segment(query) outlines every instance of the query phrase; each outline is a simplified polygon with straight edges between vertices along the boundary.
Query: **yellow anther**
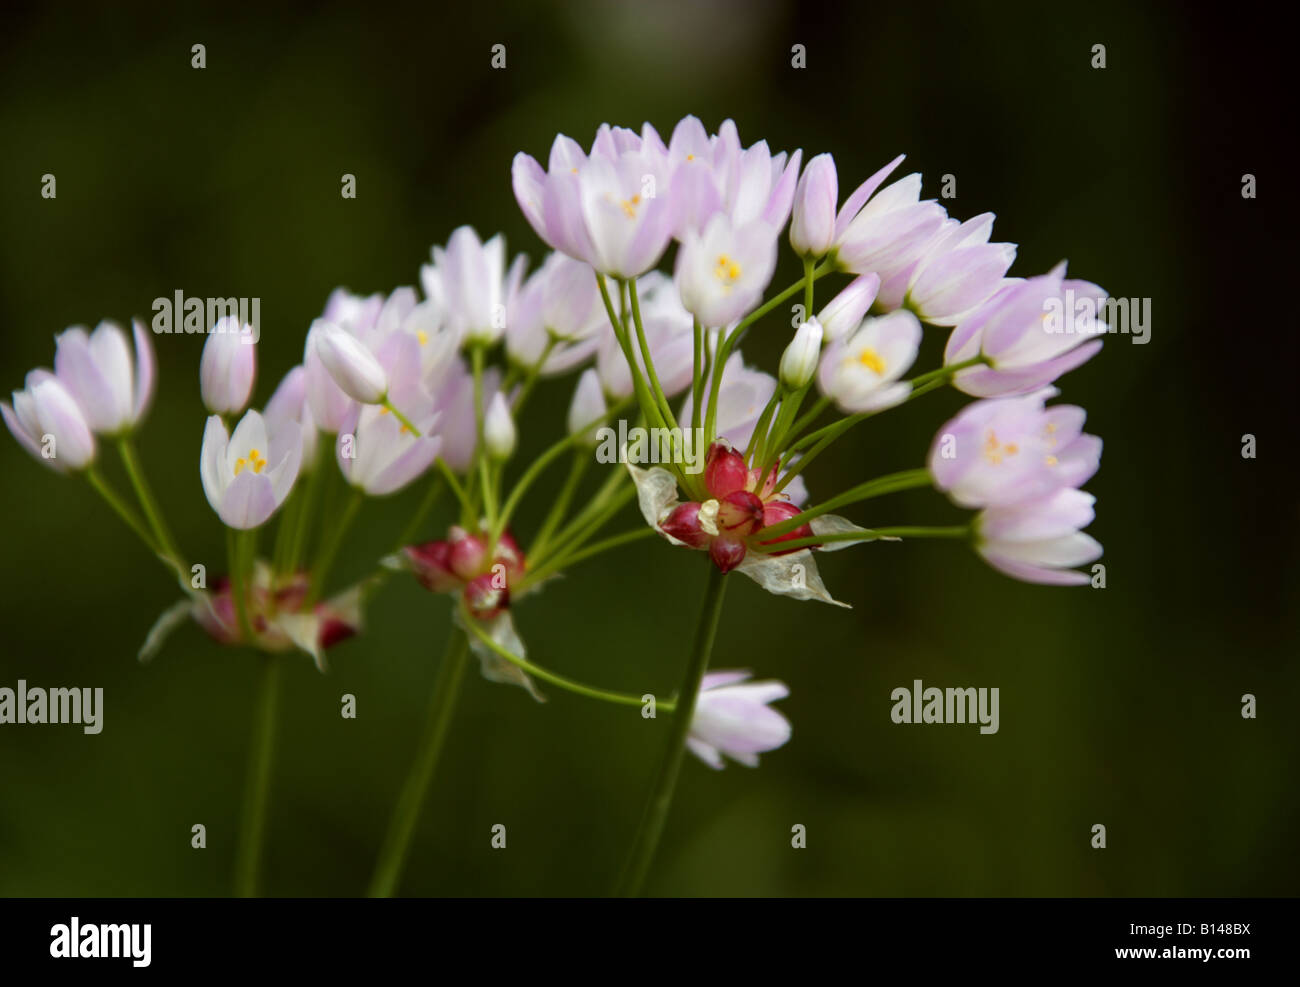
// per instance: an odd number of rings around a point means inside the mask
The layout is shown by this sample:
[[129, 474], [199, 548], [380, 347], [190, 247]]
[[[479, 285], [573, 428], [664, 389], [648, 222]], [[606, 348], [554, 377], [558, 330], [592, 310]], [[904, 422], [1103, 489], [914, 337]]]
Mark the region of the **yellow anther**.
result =
[[1014, 455], [1018, 453], [1018, 444], [1014, 443], [1001, 444], [995, 433], [990, 431], [985, 441], [984, 452], [986, 458], [992, 465], [999, 465], [1005, 457]]
[[422, 346], [427, 344], [429, 339], [428, 333], [422, 329], [416, 331], [416, 336], [419, 343]]
[[883, 361], [874, 349], [867, 347], [862, 350], [857, 357], [857, 361], [863, 366], [877, 374], [883, 376], [886, 369]]
[[728, 287], [740, 278], [742, 271], [741, 266], [727, 255], [723, 254], [718, 257], [715, 267], [715, 277], [722, 281], [726, 282]]

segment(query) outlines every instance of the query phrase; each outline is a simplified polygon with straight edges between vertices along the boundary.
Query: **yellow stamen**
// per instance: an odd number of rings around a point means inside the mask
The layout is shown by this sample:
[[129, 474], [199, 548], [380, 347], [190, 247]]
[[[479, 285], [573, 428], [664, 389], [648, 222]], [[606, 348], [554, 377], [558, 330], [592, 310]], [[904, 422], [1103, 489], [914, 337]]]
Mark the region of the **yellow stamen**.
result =
[[874, 349], [867, 347], [860, 352], [857, 359], [860, 364], [877, 374], [883, 376], [886, 370], [885, 364], [878, 354]]
[[429, 337], [427, 332], [421, 329], [416, 331], [416, 336], [420, 346], [427, 345]]
[[638, 194], [631, 197], [631, 199], [622, 200], [621, 205], [626, 216], [630, 219], [635, 219], [637, 214], [637, 208], [641, 198]]
[[1014, 443], [1001, 444], [995, 433], [990, 431], [986, 439], [984, 450], [985, 457], [992, 465], [999, 465], [1005, 457], [1016, 455], [1019, 451], [1018, 444]]
[[724, 282], [729, 289], [740, 277], [742, 273], [742, 267], [727, 255], [723, 254], [718, 257], [715, 267], [715, 277]]

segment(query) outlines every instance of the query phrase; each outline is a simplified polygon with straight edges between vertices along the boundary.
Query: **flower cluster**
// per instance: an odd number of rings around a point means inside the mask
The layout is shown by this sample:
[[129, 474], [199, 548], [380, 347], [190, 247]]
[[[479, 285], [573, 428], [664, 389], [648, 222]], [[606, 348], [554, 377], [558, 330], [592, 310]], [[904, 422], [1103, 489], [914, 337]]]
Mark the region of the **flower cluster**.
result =
[[[899, 155], [841, 199], [837, 166], [830, 154], [774, 153], [763, 140], [745, 147], [731, 120], [712, 133], [688, 116], [663, 140], [655, 129], [601, 126], [588, 150], [562, 134], [554, 140], [546, 167], [522, 152], [512, 164], [513, 191], [527, 221], [551, 251], [530, 273], [528, 258], [508, 255], [504, 239], [461, 226], [418, 270], [418, 285], [363, 296], [336, 289], [306, 333], [301, 364], [288, 370], [261, 411], [249, 409], [257, 379], [256, 331], [229, 315], [212, 321], [199, 363], [200, 391], [208, 413], [199, 455], [200, 484], [229, 537], [229, 574], [206, 585], [163, 521], [131, 442], [154, 396], [153, 344], [142, 323], [59, 334], [53, 370], [35, 369], [0, 412], [23, 448], [57, 471], [83, 475], [180, 580], [187, 596], [159, 620], [142, 654], [153, 654], [170, 628], [192, 618], [220, 642], [274, 653], [296, 647], [314, 656], [359, 631], [364, 600], [393, 570], [409, 573], [431, 592], [453, 598], [453, 617], [489, 678], [522, 686], [540, 699], [534, 678], [596, 698], [635, 704], [637, 696], [604, 692], [530, 663], [511, 614], [519, 600], [565, 568], [645, 534], [706, 554], [717, 579], [737, 570], [774, 594], [833, 603], [813, 555], [866, 542], [940, 536], [970, 543], [994, 568], [1026, 582], [1080, 584], [1102, 548], [1081, 530], [1093, 519], [1093, 498], [1079, 489], [1098, 468], [1101, 440], [1084, 433], [1082, 408], [1047, 404], [1060, 377], [1098, 353], [1104, 324], [1059, 333], [1047, 321], [1069, 298], [1101, 301], [1102, 288], [1066, 277], [1064, 266], [1027, 278], [1008, 275], [1017, 248], [994, 240], [991, 213], [960, 221], [922, 193], [920, 174], [894, 177]], [[856, 482], [814, 499], [805, 485], [806, 470], [855, 425], [947, 385], [977, 399], [938, 431], [926, 466]], [[782, 683], [744, 683], [748, 673], [706, 673], [698, 660], [675, 700], [693, 719], [688, 748], [716, 767], [724, 752], [748, 765], [789, 738], [789, 723], [767, 704], [787, 694]], [[363, 501], [394, 494], [430, 475], [425, 502], [373, 576], [326, 599], [329, 570]], [[834, 512], [874, 498], [928, 486], [979, 514], [967, 525], [862, 526]], [[541, 380], [573, 377], [567, 422], [543, 453], [514, 470], [524, 406]], [[641, 459], [629, 448], [593, 492], [582, 487], [600, 426], [626, 413], [666, 442], [667, 458]], [[792, 330], [774, 374], [747, 363], [739, 345], [766, 322]], [[117, 445], [140, 506], [132, 507], [98, 470], [98, 440]], [[769, 295], [783, 238], [802, 267], [802, 278]], [[915, 373], [924, 334], [948, 333], [941, 366]], [[635, 499], [646, 526], [601, 540], [596, 536]], [[422, 528], [443, 492], [455, 499], [444, 537], [430, 539]], [[529, 496], [549, 510], [538, 530], [521, 539], [515, 514]], [[540, 476], [564, 457], [573, 463], [564, 483], [539, 495]], [[277, 519], [273, 549], [259, 556], [258, 531]]]

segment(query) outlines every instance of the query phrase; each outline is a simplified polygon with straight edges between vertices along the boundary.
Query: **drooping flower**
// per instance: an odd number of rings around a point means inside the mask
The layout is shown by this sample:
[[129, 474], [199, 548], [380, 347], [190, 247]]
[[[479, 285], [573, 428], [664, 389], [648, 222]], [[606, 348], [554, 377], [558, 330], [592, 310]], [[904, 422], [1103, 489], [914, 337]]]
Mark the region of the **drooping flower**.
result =
[[102, 321], [89, 336], [82, 327], [74, 327], [56, 336], [55, 373], [80, 406], [88, 424], [94, 432], [112, 436], [131, 430], [143, 417], [152, 399], [155, 379], [155, 357], [148, 334], [139, 321], [133, 319], [134, 361], [124, 331], [112, 322]]
[[93, 465], [96, 453], [96, 445], [93, 433], [77, 401], [56, 375], [45, 369], [35, 369], [27, 375], [24, 389], [12, 393], [12, 405], [0, 401], [0, 413], [14, 438], [36, 459], [59, 472], [79, 471]]
[[880, 277], [873, 273], [858, 276], [825, 305], [817, 317], [824, 330], [826, 341], [831, 342], [842, 338], [859, 328], [866, 314], [873, 304], [880, 286]]
[[1018, 580], [1053, 585], [1081, 585], [1089, 582], [1089, 576], [1072, 567], [1092, 562], [1102, 555], [1102, 545], [1081, 530], [1094, 519], [1094, 497], [1077, 489], [1063, 488], [1037, 499], [987, 508], [976, 517], [975, 526], [977, 551], [995, 568]]
[[780, 681], [749, 682], [749, 671], [713, 671], [703, 676], [687, 741], [688, 749], [712, 768], [723, 769], [723, 755], [749, 767], [758, 767], [759, 754], [782, 747], [791, 737], [791, 726], [784, 716], [768, 705], [789, 695], [788, 687]]
[[211, 329], [201, 356], [200, 377], [203, 402], [210, 413], [221, 415], [233, 415], [241, 413], [247, 405], [252, 391], [256, 369], [256, 351], [255, 336], [251, 326], [240, 324], [237, 318], [227, 316], [219, 320]]
[[947, 219], [915, 261], [883, 284], [876, 303], [890, 309], [905, 304], [925, 322], [945, 326], [954, 326], [994, 295], [1003, 286], [1005, 274], [1016, 256], [1016, 246], [1010, 243], [989, 243], [994, 217], [992, 213], [985, 213], [963, 223]]
[[1107, 292], [1091, 282], [1065, 279], [1065, 264], [1060, 264], [1046, 275], [1010, 282], [954, 329], [945, 348], [944, 363], [949, 366], [983, 356], [988, 365], [968, 367], [954, 375], [953, 386], [969, 394], [985, 397], [1023, 393], [1041, 388], [1090, 359], [1101, 347], [1106, 325], [1096, 316]]
[[337, 464], [348, 483], [370, 496], [385, 496], [401, 489], [425, 472], [443, 449], [443, 437], [433, 431], [442, 419], [420, 381], [419, 343], [412, 335], [397, 332], [384, 339], [375, 361], [389, 386], [392, 404], [418, 429], [418, 434], [392, 414], [387, 406], [355, 404], [341, 423], [335, 446]]
[[338, 433], [341, 425], [357, 403], [338, 385], [319, 354], [316, 342], [324, 326], [333, 324], [320, 319], [313, 322], [307, 334], [304, 347], [303, 364], [305, 372], [305, 394], [307, 405], [317, 426], [328, 434]]
[[330, 323], [316, 322], [310, 331], [308, 343], [340, 390], [354, 401], [369, 405], [378, 404], [383, 401], [388, 389], [388, 378], [383, 366], [371, 351], [358, 339], [343, 329]]
[[262, 417], [257, 411], [248, 411], [230, 436], [219, 414], [210, 416], [206, 425], [201, 453], [201, 481], [209, 503], [228, 527], [250, 530], [263, 524], [286, 499], [298, 475], [302, 453], [300, 426], [292, 421], [281, 422], [270, 434]]
[[1097, 470], [1102, 448], [1101, 439], [1082, 431], [1086, 415], [1082, 408], [1069, 405], [1046, 407], [1044, 403], [1058, 392], [1047, 387], [1026, 396], [975, 401], [939, 429], [932, 444], [928, 464], [936, 486], [960, 506], [972, 508], [1019, 503], [1037, 499], [1061, 488], [1082, 486]]
[[922, 333], [919, 322], [909, 311], [899, 310], [881, 317], [866, 320], [855, 333], [833, 341], [822, 354], [817, 381], [823, 394], [832, 399], [841, 410], [853, 414], [886, 409], [907, 400], [912, 385], [898, 380], [915, 361]]
[[878, 273], [883, 283], [899, 270], [915, 260], [928, 240], [941, 226], [945, 218], [945, 211], [933, 201], [920, 201], [921, 177], [915, 173], [895, 182], [877, 193], [885, 179], [904, 158], [900, 155], [865, 181], [849, 196], [836, 217], [833, 253], [838, 266], [855, 274]]

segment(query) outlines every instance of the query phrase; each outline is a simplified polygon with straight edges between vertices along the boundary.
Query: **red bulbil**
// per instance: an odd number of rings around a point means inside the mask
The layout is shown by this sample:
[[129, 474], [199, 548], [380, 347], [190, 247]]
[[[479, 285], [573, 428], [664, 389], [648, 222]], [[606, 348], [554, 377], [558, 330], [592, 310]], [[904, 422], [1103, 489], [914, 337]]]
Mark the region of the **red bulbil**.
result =
[[[239, 622], [230, 579], [221, 576], [213, 581], [213, 589], [193, 610], [194, 619], [219, 643], [230, 645], [251, 645], [272, 653], [287, 650], [294, 644], [278, 622], [281, 616], [305, 612], [310, 586], [309, 576], [305, 571], [281, 578], [273, 584], [265, 577], [255, 582], [248, 588], [248, 624], [254, 639], [247, 642]], [[311, 607], [311, 613], [321, 619], [316, 641], [323, 650], [356, 634], [359, 630], [339, 614], [327, 600]]]
[[[764, 505], [762, 523], [761, 527], [769, 527], [786, 521], [800, 514], [800, 509], [787, 501], [774, 501]], [[788, 533], [759, 543], [763, 545], [771, 545], [786, 541], [810, 537], [814, 534], [809, 524], [805, 523]], [[790, 552], [772, 552], [771, 555], [784, 555]]]
[[661, 529], [674, 538], [693, 548], [705, 548], [712, 536], [703, 530], [699, 522], [700, 503], [688, 502], [677, 506], [660, 525]]
[[745, 489], [748, 483], [749, 472], [742, 455], [723, 442], [715, 442], [710, 447], [706, 455], [706, 462], [704, 474], [705, 485], [713, 498], [721, 499], [731, 493]]
[[[743, 562], [752, 538], [765, 528], [789, 520], [802, 512], [776, 491], [781, 462], [774, 463], [764, 478], [758, 468], [748, 469], [743, 456], [722, 439], [710, 445], [706, 458], [704, 481], [709, 497], [706, 503], [717, 505], [710, 529], [706, 531], [699, 518], [704, 504], [693, 502], [678, 504], [660, 523], [660, 529], [678, 541], [696, 549], [707, 549], [715, 565], [726, 573]], [[813, 533], [807, 523], [792, 532], [756, 543], [764, 546], [810, 537]], [[786, 552], [773, 552], [768, 554], [781, 555], [798, 550], [791, 549]]]
[[709, 547], [709, 553], [712, 560], [719, 570], [725, 573], [731, 571], [743, 561], [747, 552], [745, 544], [741, 541], [729, 537], [719, 536], [713, 539]]
[[421, 585], [434, 592], [449, 592], [460, 585], [460, 581], [451, 570], [450, 561], [451, 545], [446, 541], [438, 540], [416, 545], [408, 546], [403, 551], [407, 558], [412, 571]]
[[490, 560], [487, 553], [487, 535], [473, 534], [455, 525], [450, 529], [448, 539], [407, 547], [404, 551], [412, 570], [421, 584], [431, 591], [455, 595], [463, 591], [472, 610], [481, 618], [493, 615], [509, 605], [509, 586], [522, 578], [527, 569], [525, 556], [510, 532], [503, 532], [497, 541]]
[[451, 548], [449, 558], [449, 564], [452, 572], [461, 580], [468, 581], [472, 579], [483, 571], [486, 554], [486, 546], [479, 537], [465, 533], [461, 528], [453, 528], [450, 533]]
[[472, 614], [479, 620], [489, 619], [509, 607], [509, 590], [507, 581], [501, 574], [488, 572], [480, 575], [469, 581], [464, 590], [466, 602]]
[[755, 533], [763, 525], [764, 505], [757, 495], [746, 490], [737, 490], [721, 498], [717, 515], [717, 526], [720, 531], [727, 532], [737, 537], [742, 537]]

